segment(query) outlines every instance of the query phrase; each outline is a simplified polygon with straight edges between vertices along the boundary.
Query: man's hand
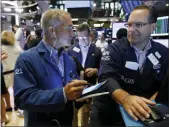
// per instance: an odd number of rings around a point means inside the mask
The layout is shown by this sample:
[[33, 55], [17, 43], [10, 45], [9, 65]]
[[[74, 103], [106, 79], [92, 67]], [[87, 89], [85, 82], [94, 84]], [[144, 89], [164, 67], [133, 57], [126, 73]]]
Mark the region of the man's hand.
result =
[[92, 76], [97, 74], [97, 69], [95, 68], [87, 68], [85, 71], [85, 76], [89, 77], [93, 77]]
[[8, 54], [6, 53], [2, 53], [1, 56], [1, 60], [6, 59], [8, 56]]
[[86, 86], [85, 84], [87, 84], [87, 81], [81, 80], [73, 80], [73, 81], [67, 84], [64, 88], [65, 93], [68, 100], [75, 100], [76, 99], [81, 95], [83, 90]]
[[138, 118], [142, 120], [143, 121], [146, 119], [144, 118], [149, 118], [150, 115], [149, 114], [151, 113], [151, 109], [146, 105], [148, 104], [154, 106], [155, 104], [155, 103], [143, 97], [136, 96], [130, 95], [129, 95], [125, 97], [123, 101], [123, 104], [122, 104], [124, 108], [127, 112], [133, 119], [137, 121], [138, 119]]

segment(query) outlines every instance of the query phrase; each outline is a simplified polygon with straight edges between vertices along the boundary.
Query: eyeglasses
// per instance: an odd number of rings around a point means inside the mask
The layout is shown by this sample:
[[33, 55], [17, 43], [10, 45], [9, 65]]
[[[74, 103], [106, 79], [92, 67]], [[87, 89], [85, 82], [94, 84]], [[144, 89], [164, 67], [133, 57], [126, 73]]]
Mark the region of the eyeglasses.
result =
[[[64, 26], [64, 31], [65, 29], [68, 33], [69, 32], [73, 30], [73, 26], [71, 25], [66, 25], [68, 26]], [[55, 29], [56, 31], [60, 31], [60, 29], [56, 28]]]
[[73, 30], [73, 26], [71, 25], [67, 25], [69, 26], [65, 26], [64, 29], [69, 32]]
[[133, 27], [138, 29], [148, 24], [150, 24], [150, 22], [146, 23], [138, 22], [134, 22], [136, 23], [127, 23], [123, 25], [128, 28], [129, 28], [133, 26]]

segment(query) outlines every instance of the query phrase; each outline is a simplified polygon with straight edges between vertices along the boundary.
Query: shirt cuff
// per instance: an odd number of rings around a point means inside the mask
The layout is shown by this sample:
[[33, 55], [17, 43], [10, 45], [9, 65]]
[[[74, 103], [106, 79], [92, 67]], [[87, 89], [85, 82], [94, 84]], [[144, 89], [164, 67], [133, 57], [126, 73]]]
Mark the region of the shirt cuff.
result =
[[65, 104], [67, 102], [67, 98], [63, 87], [63, 93]]

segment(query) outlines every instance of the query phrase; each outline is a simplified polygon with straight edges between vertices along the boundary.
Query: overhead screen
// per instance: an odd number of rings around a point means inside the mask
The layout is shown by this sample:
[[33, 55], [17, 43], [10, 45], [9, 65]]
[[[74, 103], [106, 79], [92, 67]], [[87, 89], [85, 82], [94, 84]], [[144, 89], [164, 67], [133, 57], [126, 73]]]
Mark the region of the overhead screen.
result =
[[116, 34], [119, 29], [121, 28], [125, 28], [128, 29], [123, 25], [127, 22], [116, 22], [118, 23], [115, 22], [113, 23], [112, 24], [112, 38], [116, 38]]
[[123, 8], [126, 13], [130, 13], [136, 6], [141, 5], [142, 5], [144, 0], [121, 0], [121, 4]]

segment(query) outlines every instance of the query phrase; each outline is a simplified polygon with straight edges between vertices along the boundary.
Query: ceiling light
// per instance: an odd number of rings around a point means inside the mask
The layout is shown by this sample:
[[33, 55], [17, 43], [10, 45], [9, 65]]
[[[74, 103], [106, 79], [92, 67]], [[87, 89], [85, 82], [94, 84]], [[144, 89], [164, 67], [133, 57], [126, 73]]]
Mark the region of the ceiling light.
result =
[[93, 3], [93, 7], [96, 7], [96, 3]]
[[3, 15], [0, 17], [5, 18], [7, 17]]
[[101, 24], [93, 24], [95, 28], [96, 27], [101, 27]]
[[25, 23], [25, 20], [20, 21], [23, 23]]
[[11, 11], [11, 8], [4, 8], [4, 11], [9, 12]]
[[78, 21], [78, 18], [72, 18], [72, 21]]
[[96, 7], [96, 3], [93, 3], [93, 7]]
[[72, 25], [75, 27], [80, 26], [78, 25]]
[[39, 10], [40, 8], [37, 6], [36, 8]]
[[166, 4], [166, 6], [169, 6], [169, 4]]
[[31, 12], [31, 10], [28, 11]]
[[23, 12], [23, 9], [19, 8], [15, 8], [15, 11], [20, 13]]

